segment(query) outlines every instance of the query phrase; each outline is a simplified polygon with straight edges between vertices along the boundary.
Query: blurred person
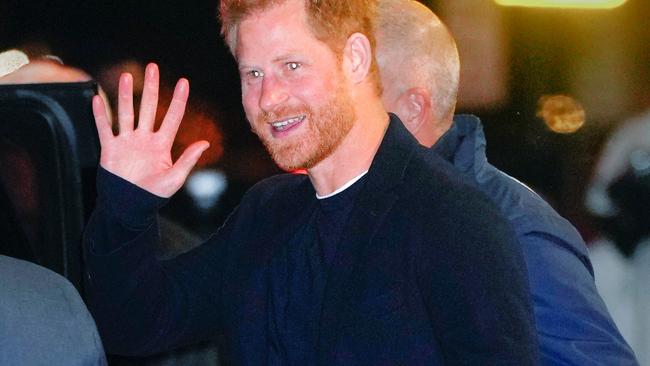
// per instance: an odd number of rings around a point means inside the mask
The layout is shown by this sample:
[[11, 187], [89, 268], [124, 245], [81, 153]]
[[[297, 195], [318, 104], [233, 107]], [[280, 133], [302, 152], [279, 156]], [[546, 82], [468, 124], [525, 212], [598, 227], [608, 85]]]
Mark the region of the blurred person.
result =
[[587, 190], [586, 205], [590, 213], [597, 218], [603, 236], [590, 244], [590, 254], [595, 270], [596, 284], [621, 332], [630, 343], [642, 365], [650, 365], [650, 150], [650, 112], [646, 112], [623, 123], [608, 139], [597, 164]]
[[166, 262], [156, 261], [152, 249], [160, 238], [155, 213], [181, 186], [208, 143], [203, 140], [190, 145], [175, 163], [169, 153], [181, 119], [189, 92], [187, 79], [179, 80], [160, 130], [154, 130], [160, 72], [155, 64], [147, 66], [137, 128], [133, 108], [133, 77], [127, 73], [120, 78], [118, 111], [120, 135], [114, 135], [99, 97], [92, 102], [102, 147], [98, 185], [98, 204], [88, 224], [85, 239], [90, 304], [109, 351], [135, 355], [153, 353], [203, 339], [218, 338], [227, 363], [256, 365], [501, 364], [536, 365], [538, 352], [523, 260], [510, 227], [481, 193], [465, 184], [447, 163], [431, 154], [410, 135], [396, 116], [386, 114], [379, 96], [381, 88], [373, 55], [375, 1], [225, 1], [220, 2], [224, 37], [239, 64], [244, 109], [253, 130], [265, 144], [277, 164], [287, 171], [305, 167], [307, 175], [283, 174], [264, 180], [251, 189], [220, 230], [200, 247]]
[[83, 366], [98, 365], [106, 365], [102, 344], [95, 323], [74, 286], [63, 277], [36, 264], [0, 255], [0, 337], [1, 341], [0, 354], [0, 364], [5, 365]]
[[0, 84], [55, 83], [78, 82], [88, 81], [93, 78], [84, 71], [80, 69], [64, 65], [61, 63], [60, 59], [52, 57], [42, 57], [44, 58], [31, 59], [29, 63], [19, 68], [13, 72], [1, 78], [0, 79]]
[[[91, 76], [83, 70], [63, 64], [62, 60], [58, 57], [53, 55], [35, 56], [29, 58], [23, 53], [24, 58], [18, 67], [14, 68], [11, 72], [0, 77], [0, 85], [21, 84], [60, 83], [64, 83], [83, 82], [93, 80]], [[105, 100], [109, 100], [100, 86], [98, 92]], [[110, 105], [108, 102], [106, 105], [108, 115], [111, 115]], [[21, 51], [15, 50], [21, 53]]]
[[[106, 365], [104, 350], [95, 323], [74, 286], [65, 278], [36, 264], [6, 256], [0, 255], [0, 365]], [[2, 205], [2, 233], [10, 235], [3, 240], [14, 241], [22, 238], [22, 248], [29, 248], [29, 240], [35, 240], [37, 221], [32, 220], [39, 207], [38, 189], [34, 180], [35, 169], [30, 156], [20, 147], [0, 139], [0, 166], [16, 179], [8, 182], [7, 175], [0, 176], [0, 193]], [[4, 70], [0, 80], [0, 84], [15, 83], [20, 78], [15, 75], [24, 73], [29, 68], [29, 61], [25, 56], [20, 63], [4, 64], [6, 53], [0, 53], [0, 70]], [[16, 213], [13, 218], [8, 210]]]
[[467, 115], [454, 115], [458, 89], [460, 63], [455, 41], [447, 28], [432, 11], [422, 4], [412, 0], [379, 0], [379, 20], [377, 30], [377, 55], [384, 92], [382, 97], [387, 109], [395, 113], [419, 142], [450, 162], [494, 201], [515, 231], [526, 262], [543, 365], [636, 365], [634, 354], [619, 333], [595, 287], [592, 267], [585, 244], [577, 231], [568, 221], [561, 217], [542, 199], [527, 187], [490, 164], [485, 156], [485, 139], [480, 122], [476, 117]]

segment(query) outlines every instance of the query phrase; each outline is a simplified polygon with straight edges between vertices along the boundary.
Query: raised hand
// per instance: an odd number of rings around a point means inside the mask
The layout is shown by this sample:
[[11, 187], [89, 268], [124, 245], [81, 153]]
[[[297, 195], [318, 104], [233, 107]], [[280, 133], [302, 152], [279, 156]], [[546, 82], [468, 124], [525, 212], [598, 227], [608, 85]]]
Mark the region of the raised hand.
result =
[[159, 71], [156, 64], [149, 64], [146, 69], [138, 125], [134, 127], [133, 90], [133, 77], [129, 74], [122, 74], [119, 81], [118, 112], [119, 133], [116, 137], [112, 131], [111, 124], [101, 97], [95, 96], [93, 100], [93, 110], [101, 146], [100, 166], [112, 173], [158, 196], [169, 197], [178, 191], [201, 155], [209, 146], [208, 141], [198, 141], [189, 146], [175, 163], [171, 158], [171, 148], [183, 116], [189, 92], [189, 82], [185, 79], [180, 79], [177, 83], [169, 108], [159, 129], [154, 132], [154, 123], [158, 100], [159, 82]]

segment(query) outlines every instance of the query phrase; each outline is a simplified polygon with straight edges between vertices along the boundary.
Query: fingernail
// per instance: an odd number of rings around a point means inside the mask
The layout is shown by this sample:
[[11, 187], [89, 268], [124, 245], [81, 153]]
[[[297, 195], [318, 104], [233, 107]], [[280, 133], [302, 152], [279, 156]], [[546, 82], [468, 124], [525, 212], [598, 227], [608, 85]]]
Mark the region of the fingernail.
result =
[[132, 75], [129, 73], [123, 73], [121, 76], [121, 80], [124, 82], [128, 82], [132, 80]]
[[178, 80], [177, 86], [178, 90], [183, 92], [189, 89], [189, 82], [187, 79], [183, 78], [182, 78]]
[[147, 66], [147, 74], [152, 77], [156, 75], [155, 74], [157, 70], [157, 64], [153, 63], [149, 63]]

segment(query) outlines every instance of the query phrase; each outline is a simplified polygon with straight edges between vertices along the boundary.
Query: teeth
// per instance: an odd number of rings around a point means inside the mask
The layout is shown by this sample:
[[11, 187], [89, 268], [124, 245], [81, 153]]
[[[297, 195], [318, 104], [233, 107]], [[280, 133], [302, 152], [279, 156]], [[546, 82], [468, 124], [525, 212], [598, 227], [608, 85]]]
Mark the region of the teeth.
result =
[[290, 126], [303, 120], [305, 116], [301, 116], [299, 117], [295, 117], [291, 118], [281, 121], [275, 122], [271, 124], [275, 130], [282, 131], [286, 129]]

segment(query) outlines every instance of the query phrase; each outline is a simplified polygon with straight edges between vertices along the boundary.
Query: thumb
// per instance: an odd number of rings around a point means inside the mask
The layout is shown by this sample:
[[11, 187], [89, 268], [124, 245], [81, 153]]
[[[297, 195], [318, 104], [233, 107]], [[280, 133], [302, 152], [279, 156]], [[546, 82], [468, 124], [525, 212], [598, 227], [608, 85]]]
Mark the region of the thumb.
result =
[[179, 189], [184, 183], [190, 172], [201, 156], [203, 152], [209, 148], [210, 145], [207, 141], [203, 140], [194, 143], [185, 149], [185, 150], [169, 171], [169, 176], [168, 177], [171, 181], [175, 182]]

